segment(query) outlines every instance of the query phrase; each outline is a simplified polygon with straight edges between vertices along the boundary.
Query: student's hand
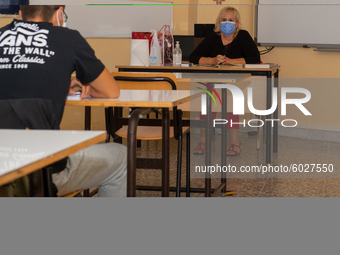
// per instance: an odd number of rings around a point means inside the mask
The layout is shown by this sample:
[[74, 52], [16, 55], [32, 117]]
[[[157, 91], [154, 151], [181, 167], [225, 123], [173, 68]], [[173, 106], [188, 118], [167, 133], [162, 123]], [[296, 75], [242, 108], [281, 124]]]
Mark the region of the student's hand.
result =
[[72, 95], [76, 95], [77, 92], [81, 91], [81, 98], [88, 98], [90, 96], [91, 92], [91, 87], [87, 84], [82, 84], [78, 79], [74, 78], [75, 79], [72, 79], [70, 83], [69, 94]]

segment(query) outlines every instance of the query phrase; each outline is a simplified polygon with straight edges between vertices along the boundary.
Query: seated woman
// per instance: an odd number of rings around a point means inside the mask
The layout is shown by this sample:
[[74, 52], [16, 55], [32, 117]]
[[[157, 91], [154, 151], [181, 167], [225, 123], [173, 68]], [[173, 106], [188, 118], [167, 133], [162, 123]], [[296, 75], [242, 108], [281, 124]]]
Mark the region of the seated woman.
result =
[[[260, 63], [260, 53], [255, 43], [249, 33], [245, 30], [241, 30], [240, 15], [237, 9], [230, 7], [224, 7], [219, 13], [216, 20], [214, 32], [203, 40], [191, 54], [189, 60], [191, 63], [198, 64], [210, 64], [214, 65], [225, 64], [235, 64]], [[241, 153], [241, 149], [239, 139], [239, 134], [238, 125], [233, 124], [231, 128], [228, 124], [231, 143], [231, 147], [227, 150], [227, 156], [236, 156]], [[205, 147], [205, 134], [204, 129], [201, 129], [200, 136], [200, 142], [194, 150], [194, 154], [203, 154]], [[233, 123], [239, 122], [239, 116], [228, 113], [227, 119], [229, 124], [231, 119]], [[212, 118], [215, 118], [216, 113], [212, 113]], [[201, 120], [205, 117], [201, 115]]]

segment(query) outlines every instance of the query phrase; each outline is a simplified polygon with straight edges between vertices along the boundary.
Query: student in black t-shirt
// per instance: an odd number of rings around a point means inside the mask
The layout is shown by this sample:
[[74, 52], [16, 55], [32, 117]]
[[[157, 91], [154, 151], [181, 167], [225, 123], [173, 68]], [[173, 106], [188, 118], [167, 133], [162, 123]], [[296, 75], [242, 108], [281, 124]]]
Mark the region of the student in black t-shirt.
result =
[[[10, 24], [0, 29], [0, 99], [41, 98], [51, 101], [56, 124], [55, 129], [59, 128], [64, 109], [65, 100], [68, 93], [73, 94], [75, 90], [82, 89], [81, 98], [89, 97], [116, 98], [120, 95], [119, 85], [113, 78], [108, 70], [96, 56], [93, 50], [79, 32], [63, 27], [66, 23], [65, 5], [22, 5], [19, 14], [21, 20], [15, 20]], [[69, 156], [65, 165], [59, 169], [54, 169], [53, 181], [58, 189], [59, 196], [78, 190], [99, 186], [98, 196], [126, 196], [126, 147], [120, 144], [111, 143], [92, 146]], [[76, 78], [70, 82], [71, 74], [76, 70]]]
[[[223, 64], [235, 64], [256, 63], [260, 63], [260, 55], [256, 45], [247, 31], [240, 29], [240, 15], [237, 9], [230, 7], [224, 7], [219, 13], [216, 20], [214, 32], [203, 40], [191, 54], [189, 60], [191, 63], [198, 64], [210, 64], [214, 65]], [[239, 122], [239, 116], [228, 113], [228, 126], [231, 142], [231, 146], [227, 152], [227, 156], [236, 156], [241, 153], [241, 149], [239, 139], [238, 125], [233, 124], [231, 128], [231, 122]], [[200, 142], [194, 150], [194, 154], [203, 154], [205, 146], [205, 134], [204, 130], [201, 130], [200, 135]], [[211, 114], [214, 120], [216, 113]], [[205, 117], [201, 115], [201, 120]]]

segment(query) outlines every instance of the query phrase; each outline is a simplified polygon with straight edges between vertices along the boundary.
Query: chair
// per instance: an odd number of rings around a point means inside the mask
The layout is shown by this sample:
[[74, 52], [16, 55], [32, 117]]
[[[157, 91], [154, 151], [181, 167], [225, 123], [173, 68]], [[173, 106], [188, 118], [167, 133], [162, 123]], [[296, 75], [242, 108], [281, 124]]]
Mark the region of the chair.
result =
[[[172, 73], [136, 73], [112, 72], [112, 75], [119, 84], [121, 89], [127, 89], [150, 90], [156, 89], [161, 90], [177, 90], [177, 79]], [[182, 140], [183, 134], [186, 134], [187, 140], [187, 156], [186, 195], [190, 196], [190, 166], [189, 168], [190, 156], [189, 148], [190, 146], [190, 138], [189, 127], [182, 127], [182, 111], [174, 107], [173, 110], [173, 126], [170, 127], [170, 138], [176, 137], [175, 138], [178, 142], [177, 167], [176, 196], [180, 197], [181, 185], [181, 174], [182, 152]], [[157, 119], [142, 119], [139, 121], [139, 125], [137, 129], [137, 140], [158, 140], [162, 139], [162, 129], [160, 126], [161, 120]], [[127, 138], [128, 129], [127, 125], [127, 119], [122, 119], [122, 110], [116, 109], [114, 115], [115, 121], [107, 121], [108, 125], [108, 132], [115, 138], [119, 137], [122, 138]], [[151, 168], [153, 164], [149, 164], [149, 166], [136, 165], [139, 168]], [[110, 116], [112, 113], [112, 109], [111, 112], [107, 112], [106, 116]], [[144, 160], [143, 165], [148, 161]], [[156, 161], [160, 159], [152, 159]]]
[[83, 191], [79, 190], [78, 191], [62, 196], [63, 197], [77, 197], [82, 195], [80, 193]]

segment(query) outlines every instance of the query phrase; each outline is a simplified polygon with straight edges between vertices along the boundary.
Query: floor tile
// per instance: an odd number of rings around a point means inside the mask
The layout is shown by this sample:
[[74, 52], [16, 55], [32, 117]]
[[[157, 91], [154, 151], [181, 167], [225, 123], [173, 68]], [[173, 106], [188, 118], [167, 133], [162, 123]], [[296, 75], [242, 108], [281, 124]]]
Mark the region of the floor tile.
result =
[[[261, 173], [227, 173], [227, 191], [235, 191], [233, 197], [340, 197], [340, 143], [288, 137], [279, 137], [278, 148], [278, 154], [272, 154], [272, 161], [277, 162], [277, 166], [285, 166], [290, 167], [294, 164], [304, 170], [302, 172], [280, 173], [263, 174]], [[261, 137], [261, 150], [256, 150], [256, 136], [250, 136], [246, 133], [240, 133], [240, 138], [242, 149], [242, 153], [236, 157], [227, 157], [227, 165], [234, 166], [238, 169], [242, 166], [252, 166], [257, 167], [265, 165], [265, 145]], [[191, 138], [190, 163], [191, 187], [196, 188], [204, 189], [205, 183], [205, 173], [198, 173], [194, 171], [196, 166], [205, 166], [205, 155], [193, 155], [192, 150], [197, 143], [199, 138], [199, 134], [192, 133]], [[137, 176], [137, 185], [161, 186], [161, 170], [152, 170], [138, 169]], [[161, 141], [142, 141], [142, 147], [137, 149], [137, 157], [153, 157], [157, 158], [161, 157]], [[174, 188], [176, 184], [177, 168], [177, 141], [171, 138], [170, 145], [170, 186]], [[212, 140], [212, 164], [217, 164], [221, 165], [221, 142], [220, 135], [215, 135]], [[183, 145], [183, 153], [181, 183], [181, 187], [185, 187], [186, 183], [186, 176], [185, 172], [186, 166], [185, 158], [186, 150], [186, 143], [184, 140]], [[137, 197], [160, 197], [162, 192], [148, 191], [137, 191]], [[212, 188], [215, 189], [220, 185], [220, 173], [215, 173], [211, 175]], [[316, 172], [316, 164], [326, 164], [327, 168], [332, 166], [332, 171], [322, 172]], [[191, 197], [204, 197], [205, 193], [191, 193]], [[175, 197], [175, 192], [170, 192], [171, 197]], [[312, 164], [315, 164], [313, 173], [311, 172]], [[306, 171], [306, 165], [308, 165], [310, 172]], [[184, 197], [185, 193], [181, 191], [181, 196]]]

